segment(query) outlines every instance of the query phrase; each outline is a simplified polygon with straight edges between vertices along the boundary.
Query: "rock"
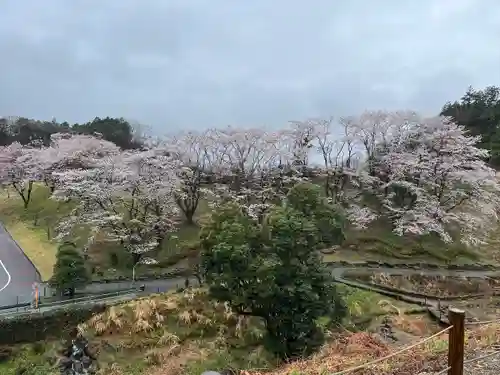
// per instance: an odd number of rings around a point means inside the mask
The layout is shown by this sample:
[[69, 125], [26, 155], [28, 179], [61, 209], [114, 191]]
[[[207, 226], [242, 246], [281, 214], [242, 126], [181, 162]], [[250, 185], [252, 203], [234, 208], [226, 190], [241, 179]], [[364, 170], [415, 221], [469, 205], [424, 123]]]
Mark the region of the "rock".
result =
[[379, 328], [379, 332], [383, 339], [393, 341], [398, 341], [393, 331], [391, 319], [387, 316], [383, 318], [381, 325]]
[[201, 374], [202, 375], [222, 375], [222, 374], [216, 371], [206, 371]]

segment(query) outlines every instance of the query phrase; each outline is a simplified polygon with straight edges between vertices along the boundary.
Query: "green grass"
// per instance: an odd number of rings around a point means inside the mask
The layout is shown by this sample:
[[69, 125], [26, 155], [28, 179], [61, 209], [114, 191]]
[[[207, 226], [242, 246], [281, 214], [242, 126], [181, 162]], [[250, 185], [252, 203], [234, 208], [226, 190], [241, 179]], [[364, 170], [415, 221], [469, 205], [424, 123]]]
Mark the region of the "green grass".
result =
[[54, 342], [46, 343], [39, 343], [15, 346], [11, 348], [13, 350], [12, 355], [12, 359], [8, 361], [0, 363], [0, 373], [3, 375], [16, 375], [20, 374], [27, 375], [48, 375], [57, 374], [57, 371], [54, 367], [56, 355], [55, 348], [57, 344]]
[[32, 199], [27, 209], [24, 209], [21, 198], [13, 191], [2, 191], [0, 195], [0, 219], [12, 236], [24, 250], [26, 254], [33, 262], [40, 272], [43, 280], [48, 280], [51, 276], [57, 250], [57, 243], [52, 240], [53, 232], [54, 228], [60, 217], [71, 210], [71, 205], [62, 203], [49, 199], [49, 194], [48, 189], [40, 185], [35, 185], [32, 194]]
[[423, 311], [421, 307], [394, 299], [369, 291], [358, 289], [341, 284], [337, 284], [338, 293], [342, 296], [348, 310], [348, 314], [343, 324], [347, 329], [357, 331], [366, 329], [375, 318], [392, 313], [400, 312], [405, 314]]
[[349, 227], [346, 234], [346, 240], [338, 250], [331, 254], [324, 254], [324, 262], [332, 262], [344, 260], [353, 261], [382, 261], [403, 263], [408, 262], [424, 262], [438, 264], [459, 264], [485, 262], [491, 262], [491, 252], [468, 248], [459, 243], [446, 244], [435, 236], [428, 235], [419, 237], [399, 236], [393, 233], [387, 223], [377, 221], [365, 230], [355, 230]]
[[[366, 230], [355, 230], [349, 227], [346, 234], [347, 240], [334, 254], [324, 254], [325, 263], [343, 260], [353, 261], [370, 260], [408, 262], [424, 262], [440, 264], [458, 264], [500, 261], [500, 256], [496, 256], [499, 246], [494, 246], [472, 250], [458, 244], [447, 245], [433, 236], [414, 238], [408, 236], [400, 237], [391, 232], [387, 223], [378, 220]], [[5, 190], [0, 194], [0, 218], [15, 239], [41, 272], [43, 279], [47, 280], [51, 275], [57, 249], [57, 243], [51, 239], [56, 225], [73, 207], [71, 203], [62, 203], [50, 199], [48, 188], [38, 183], [34, 188], [31, 201], [27, 209], [23, 208], [22, 200], [11, 190], [9, 199]], [[93, 279], [114, 277], [130, 277], [131, 261], [130, 254], [115, 244], [99, 240], [89, 250], [89, 262], [94, 270]], [[163, 262], [178, 254], [185, 244], [196, 239], [199, 230], [197, 226], [182, 224], [174, 235], [165, 240], [156, 258], [162, 263], [159, 267], [138, 266], [136, 270], [138, 276], [149, 274], [163, 273], [173, 268], [170, 264], [164, 266]], [[84, 227], [75, 232], [77, 245], [83, 245], [86, 241], [87, 233]], [[209, 212], [208, 204], [201, 200], [195, 220]], [[496, 237], [500, 238], [500, 231]]]
[[[28, 207], [24, 209], [22, 200], [12, 189], [8, 191], [4, 190], [0, 191], [0, 219], [12, 236], [19, 244], [41, 273], [43, 280], [48, 280], [52, 275], [56, 257], [58, 243], [53, 239], [57, 223], [75, 207], [72, 203], [59, 202], [51, 199], [48, 188], [41, 184], [35, 184]], [[98, 271], [93, 276], [94, 280], [105, 277], [122, 276], [130, 277], [131, 260], [130, 255], [121, 247], [106, 241], [98, 241], [89, 249], [90, 263]], [[198, 226], [182, 224], [171, 237], [165, 240], [157, 256], [160, 261], [167, 259], [178, 253], [184, 244], [196, 238], [198, 233]], [[137, 266], [136, 270], [137, 276], [153, 273], [162, 273], [172, 268]], [[74, 240], [79, 246], [85, 244], [88, 231], [84, 228], [79, 228], [74, 231], [75, 236]], [[198, 213], [198, 217], [208, 210], [207, 204], [201, 202]]]

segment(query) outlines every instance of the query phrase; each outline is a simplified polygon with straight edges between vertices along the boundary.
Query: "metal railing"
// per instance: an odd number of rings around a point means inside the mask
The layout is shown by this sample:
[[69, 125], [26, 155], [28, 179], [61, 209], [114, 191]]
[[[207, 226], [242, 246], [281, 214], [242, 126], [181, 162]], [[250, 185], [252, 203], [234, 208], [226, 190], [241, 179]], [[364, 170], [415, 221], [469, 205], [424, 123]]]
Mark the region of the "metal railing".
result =
[[[33, 308], [33, 297], [31, 296], [26, 297], [27, 301], [22, 303], [5, 306], [0, 307], [0, 319], [10, 316], [62, 308], [69, 305], [85, 303], [97, 303], [106, 301], [116, 297], [130, 295], [133, 299], [139, 294], [150, 294], [164, 292], [182, 286], [180, 282], [174, 283], [170, 283], [162, 285], [154, 285], [157, 281], [147, 285], [148, 283], [141, 284], [137, 283], [134, 287], [130, 286], [127, 289], [122, 287], [118, 290], [109, 292], [97, 293], [96, 292], [78, 297], [61, 299], [52, 301], [44, 299], [43, 295], [38, 304], [38, 308]], [[47, 288], [44, 294], [47, 294], [47, 290], [51, 288]], [[144, 284], [144, 289], [140, 288]]]
[[21, 315], [27, 313], [41, 312], [43, 311], [52, 310], [65, 307], [69, 305], [73, 305], [87, 303], [99, 303], [110, 299], [114, 297], [127, 296], [127, 295], [135, 297], [138, 290], [134, 288], [125, 290], [124, 290], [80, 297], [61, 301], [43, 302], [39, 303], [38, 307], [33, 307], [31, 303], [25, 304], [21, 306], [18, 306], [7, 309], [0, 310], [0, 318], [15, 315]]
[[[103, 284], [103, 288], [87, 288], [76, 291], [76, 297], [72, 298], [67, 296], [59, 296], [54, 289], [48, 286], [39, 287], [39, 300], [41, 304], [53, 303], [58, 303], [73, 300], [103, 295], [110, 293], [121, 292], [121, 291], [130, 290], [134, 288], [131, 283], [129, 284], [118, 284], [115, 288], [113, 285]], [[0, 307], [0, 315], [2, 310], [10, 309], [18, 307], [23, 307], [31, 304], [34, 300], [34, 294], [32, 293], [14, 296], [7, 300], [3, 296], [2, 299], [3, 304]], [[101, 291], [98, 289], [104, 289]]]

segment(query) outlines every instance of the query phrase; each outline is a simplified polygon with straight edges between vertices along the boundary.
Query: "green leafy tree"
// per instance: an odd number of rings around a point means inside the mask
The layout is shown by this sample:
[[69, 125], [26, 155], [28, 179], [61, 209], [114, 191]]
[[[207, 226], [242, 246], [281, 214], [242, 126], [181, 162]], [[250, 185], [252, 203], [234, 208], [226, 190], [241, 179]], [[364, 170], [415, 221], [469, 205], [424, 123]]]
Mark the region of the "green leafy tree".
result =
[[318, 231], [319, 239], [316, 248], [324, 248], [339, 244], [345, 239], [344, 232], [344, 219], [341, 213], [341, 208], [328, 202], [320, 186], [309, 183], [299, 183], [292, 188], [287, 196], [287, 201], [290, 206], [299, 211], [306, 217], [314, 223]]
[[89, 282], [89, 277], [88, 272], [85, 266], [85, 262], [83, 257], [76, 247], [74, 243], [68, 242], [63, 242], [58, 249], [56, 263], [54, 266], [54, 273], [50, 284], [61, 291], [68, 291], [71, 296], [73, 296], [76, 288], [84, 286]]
[[[322, 244], [323, 236], [314, 219], [324, 218], [326, 207], [335, 212], [335, 206], [328, 206], [316, 192], [316, 187], [310, 184], [301, 184], [292, 189], [286, 203], [271, 210], [261, 225], [249, 218], [237, 205], [228, 205], [215, 212], [210, 223], [201, 229], [202, 265], [210, 292], [215, 299], [228, 302], [235, 311], [240, 314], [260, 317], [264, 320], [267, 332], [265, 343], [268, 350], [285, 359], [309, 354], [324, 342], [323, 330], [318, 326], [318, 318], [328, 317], [331, 325], [336, 325], [344, 316], [347, 308], [337, 293], [331, 273], [322, 262], [316, 249]], [[340, 222], [334, 222], [333, 216], [340, 221], [342, 216], [335, 214], [328, 217], [337, 236], [337, 243], [343, 240], [342, 226]], [[303, 210], [297, 209], [297, 200], [308, 203], [302, 206]], [[334, 238], [327, 238], [330, 245]], [[306, 208], [311, 210], [305, 214]]]
[[450, 116], [457, 123], [464, 126], [469, 130], [471, 135], [477, 136], [481, 136], [481, 141], [477, 146], [481, 148], [488, 149], [490, 153], [489, 163], [493, 166], [500, 167], [500, 87], [490, 86], [482, 90], [476, 90], [470, 87], [459, 101], [451, 102], [446, 103], [442, 110], [441, 115]]
[[113, 118], [109, 117], [103, 118], [96, 117], [93, 121], [83, 124], [77, 124], [73, 125], [72, 130], [86, 134], [100, 133], [105, 140], [115, 143], [118, 146], [123, 149], [133, 149], [141, 147], [140, 141], [136, 139], [132, 125], [129, 122], [122, 118]]

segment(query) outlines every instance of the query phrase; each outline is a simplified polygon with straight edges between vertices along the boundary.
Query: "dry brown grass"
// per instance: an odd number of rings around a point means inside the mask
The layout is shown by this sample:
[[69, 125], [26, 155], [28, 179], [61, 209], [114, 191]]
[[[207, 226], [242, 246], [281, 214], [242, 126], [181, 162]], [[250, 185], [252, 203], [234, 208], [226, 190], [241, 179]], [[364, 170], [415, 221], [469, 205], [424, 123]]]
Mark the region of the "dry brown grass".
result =
[[407, 315], [403, 309], [394, 305], [390, 300], [384, 299], [379, 301], [378, 305], [382, 308], [389, 314], [391, 314], [389, 318], [392, 326], [393, 327], [402, 331], [418, 337], [424, 336], [432, 330], [428, 323], [423, 316]]
[[[89, 337], [93, 350], [97, 348], [102, 375], [198, 375], [205, 370], [229, 368], [250, 370], [242, 371], [242, 375], [322, 375], [351, 368], [388, 355], [431, 335], [440, 329], [421, 316], [405, 314], [405, 308], [396, 304], [392, 299], [384, 299], [374, 303], [378, 310], [385, 311], [395, 329], [409, 333], [410, 342], [389, 344], [375, 334], [359, 332], [332, 333], [327, 343], [316, 355], [280, 366], [274, 361], [268, 359], [265, 363], [260, 360], [267, 355], [260, 344], [263, 328], [261, 323], [235, 315], [226, 304], [212, 302], [204, 289], [194, 289], [183, 292], [157, 295], [109, 308], [105, 313], [97, 315], [78, 328]], [[353, 373], [357, 375], [413, 375], [423, 371], [437, 371], [445, 368], [448, 345], [448, 338], [446, 333], [430, 341], [370, 367]], [[483, 325], [467, 329], [466, 352], [472, 353], [498, 342], [500, 335], [500, 324]]]
[[[360, 333], [349, 333], [341, 336], [323, 347], [323, 349], [315, 355], [307, 359], [299, 360], [279, 368], [271, 372], [272, 375], [305, 374], [319, 374], [332, 373], [340, 371], [366, 363], [372, 360], [386, 356], [395, 349], [382, 342], [376, 337], [367, 333], [362, 332]], [[413, 351], [406, 355], [402, 355], [375, 366], [373, 368], [356, 372], [356, 375], [392, 374], [391, 367], [398, 366], [411, 359], [422, 363], [425, 359], [417, 351]], [[252, 375], [261, 374], [258, 372], [251, 372]]]
[[261, 322], [251, 318], [235, 315], [227, 304], [215, 302], [209, 299], [205, 289], [190, 289], [180, 293], [170, 293], [155, 295], [110, 308], [104, 313], [96, 315], [79, 327], [80, 331], [91, 338], [92, 345], [98, 352], [104, 363], [102, 374], [124, 374], [139, 373], [140, 371], [129, 371], [127, 368], [133, 360], [141, 362], [144, 368], [148, 368], [147, 373], [155, 372], [159, 374], [179, 374], [187, 362], [194, 360], [201, 360], [216, 351], [234, 346], [251, 346], [258, 343], [263, 333]]
[[241, 338], [250, 327], [250, 319], [246, 317], [235, 315], [227, 303], [219, 303], [207, 298], [207, 293], [205, 289], [189, 289], [181, 293], [169, 293], [155, 295], [133, 301], [123, 305], [110, 307], [103, 313], [94, 316], [87, 322], [78, 326], [81, 332], [90, 332], [96, 336], [103, 336], [117, 334], [134, 336], [138, 335], [149, 336], [156, 334], [161, 330], [161, 334], [158, 338], [160, 344], [179, 342], [179, 337], [163, 329], [168, 326], [172, 326], [188, 328], [186, 336], [194, 332], [211, 332], [229, 334], [234, 337]]
[[[268, 375], [288, 375], [292, 374], [311, 375], [330, 374], [352, 368], [386, 356], [401, 349], [383, 342], [376, 336], [364, 332], [359, 333], [346, 333], [325, 345], [321, 351], [309, 358], [296, 361], [266, 373]], [[447, 366], [448, 337], [446, 333], [432, 340], [386, 360], [366, 368], [351, 373], [357, 375], [413, 375], [425, 371], [439, 371]], [[489, 347], [498, 342], [500, 335], [500, 323], [494, 323], [467, 330], [466, 335], [466, 354]], [[246, 375], [261, 375], [264, 373], [257, 371], [245, 371]]]
[[[412, 275], [393, 275], [386, 273], [358, 273], [358, 278], [376, 284], [409, 291], [424, 292], [429, 295], [439, 296], [450, 296], [488, 293], [500, 286], [500, 279], [492, 277], [487, 278], [434, 275], [433, 276], [416, 274]], [[353, 273], [354, 278], [356, 279], [356, 273]]]
[[[102, 374], [129, 375], [133, 374], [164, 375], [196, 374], [208, 367], [226, 365], [238, 368], [265, 368], [270, 372], [275, 365], [251, 358], [262, 358], [266, 356], [260, 344], [264, 330], [261, 322], [234, 314], [227, 304], [211, 301], [204, 289], [191, 289], [181, 293], [170, 293], [153, 296], [110, 308], [104, 313], [95, 316], [80, 327], [81, 331], [91, 336], [94, 344], [103, 355], [99, 355], [105, 363]], [[377, 341], [376, 337], [365, 334], [345, 334], [335, 340], [320, 353], [312, 358], [286, 366], [282, 369], [307, 366], [313, 361], [324, 364], [327, 369], [335, 364], [346, 366], [382, 356], [394, 349]], [[348, 297], [349, 306], [353, 305], [364, 316], [376, 310], [376, 316], [386, 313], [391, 316], [394, 325], [414, 335], [423, 334], [428, 335], [429, 327], [423, 328], [417, 325], [418, 317], [405, 315], [407, 308], [390, 299], [376, 300], [364, 292], [358, 293], [352, 290]], [[134, 361], [145, 365], [141, 371], [127, 367]], [[361, 306], [359, 300], [376, 307], [368, 310]], [[112, 347], [113, 354], [107, 356], [108, 347]], [[242, 367], [235, 367], [243, 361]], [[323, 371], [319, 369], [313, 373]]]

